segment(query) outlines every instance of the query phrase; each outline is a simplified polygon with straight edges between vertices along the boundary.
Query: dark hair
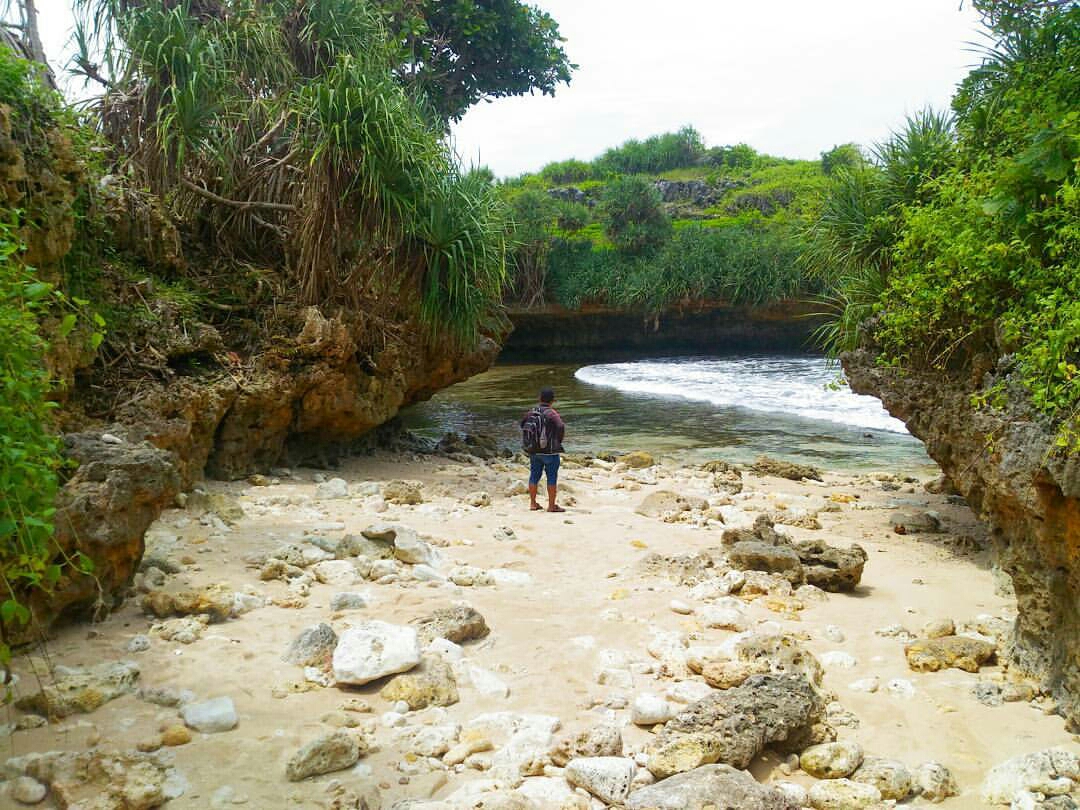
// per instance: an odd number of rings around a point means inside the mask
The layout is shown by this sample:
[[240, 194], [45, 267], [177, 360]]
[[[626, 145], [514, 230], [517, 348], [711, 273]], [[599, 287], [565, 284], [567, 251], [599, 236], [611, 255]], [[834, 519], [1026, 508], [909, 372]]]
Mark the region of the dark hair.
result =
[[539, 398], [541, 402], [549, 404], [554, 401], [555, 397], [554, 389], [550, 387], [543, 387], [540, 392]]

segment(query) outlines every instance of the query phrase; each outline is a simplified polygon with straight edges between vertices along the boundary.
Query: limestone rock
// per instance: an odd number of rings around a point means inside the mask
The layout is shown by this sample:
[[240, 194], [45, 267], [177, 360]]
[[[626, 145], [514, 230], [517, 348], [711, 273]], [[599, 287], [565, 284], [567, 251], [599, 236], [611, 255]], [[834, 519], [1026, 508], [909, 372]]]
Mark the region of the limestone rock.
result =
[[325, 560], [312, 566], [311, 571], [319, 582], [340, 588], [347, 587], [357, 582], [359, 575], [353, 563], [348, 560]]
[[830, 779], [818, 782], [811, 787], [808, 794], [811, 806], [817, 810], [856, 810], [873, 807], [882, 801], [882, 795], [876, 787], [847, 779]]
[[385, 501], [392, 504], [413, 505], [423, 503], [422, 485], [419, 481], [392, 480], [383, 485], [382, 494]]
[[174, 641], [184, 644], [191, 644], [200, 639], [208, 624], [208, 617], [204, 615], [197, 616], [187, 616], [171, 619], [152, 625], [150, 629], [150, 634], [168, 641]]
[[970, 672], [977, 672], [982, 664], [990, 662], [995, 656], [996, 646], [989, 642], [964, 636], [946, 636], [941, 638], [917, 640], [905, 646], [905, 653], [910, 669], [920, 672], [935, 671], [951, 667], [957, 668]]
[[927, 801], [937, 803], [957, 794], [958, 790], [957, 785], [951, 773], [945, 766], [935, 762], [927, 762], [919, 766], [915, 773], [915, 782], [922, 798]]
[[983, 800], [989, 804], [1009, 805], [1021, 791], [1054, 796], [1071, 793], [1080, 781], [1080, 761], [1076, 754], [1064, 748], [1051, 748], [1029, 754], [1018, 756], [994, 766], [987, 775], [982, 786], [981, 793]]
[[413, 712], [430, 706], [448, 706], [458, 702], [459, 698], [457, 684], [451, 667], [440, 658], [426, 656], [418, 669], [396, 676], [381, 690], [380, 695], [389, 702], [404, 701]]
[[96, 749], [88, 752], [47, 751], [7, 761], [7, 768], [13, 777], [26, 776], [48, 785], [53, 803], [62, 808], [87, 808], [91, 810], [147, 810], [158, 807], [183, 793], [182, 783], [168, 763], [168, 755], [153, 753], [113, 753]]
[[852, 741], [840, 741], [811, 746], [803, 751], [800, 756], [800, 765], [805, 772], [818, 779], [837, 779], [850, 776], [862, 763], [864, 754], [861, 746]]
[[806, 479], [818, 481], [822, 481], [822, 474], [817, 468], [807, 465], [803, 465], [782, 461], [761, 455], [749, 469], [757, 475], [779, 477], [796, 481]]
[[350, 767], [357, 762], [362, 752], [362, 748], [358, 739], [354, 734], [344, 730], [339, 730], [309, 742], [289, 759], [286, 769], [287, 778], [293, 782], [300, 781], [308, 777], [342, 770]]
[[757, 661], [752, 662], [742, 661], [716, 661], [705, 663], [701, 670], [701, 675], [709, 686], [718, 689], [729, 689], [740, 685], [753, 675], [763, 674], [769, 671], [768, 663]]
[[652, 455], [643, 451], [634, 451], [617, 457], [617, 461], [622, 464], [631, 469], [643, 469], [654, 465], [655, 461]]
[[907, 797], [911, 791], [914, 781], [911, 773], [901, 761], [871, 757], [865, 757], [852, 778], [855, 781], [875, 786], [881, 794], [883, 799], [901, 801]]
[[907, 510], [895, 512], [891, 515], [890, 520], [895, 532], [902, 534], [937, 533], [941, 531], [941, 520], [931, 512]]
[[62, 718], [73, 714], [92, 712], [107, 702], [133, 691], [141, 670], [135, 663], [128, 661], [104, 663], [90, 668], [71, 668], [59, 666], [54, 669], [52, 682], [44, 684], [39, 691], [20, 698], [16, 701], [16, 706], [23, 710], [50, 717]]
[[328, 623], [319, 623], [303, 630], [291, 643], [283, 658], [285, 662], [303, 666], [328, 667], [338, 640], [337, 635]]
[[28, 776], [21, 776], [10, 783], [10, 796], [17, 802], [27, 805], [37, 804], [43, 801], [48, 791], [47, 786]]
[[690, 500], [683, 496], [667, 490], [660, 490], [648, 494], [634, 511], [641, 515], [651, 517], [662, 517], [666, 514], [691, 511], [693, 507]]
[[491, 497], [487, 492], [481, 491], [478, 491], [467, 494], [463, 500], [467, 505], [479, 508], [490, 506], [491, 502]]
[[766, 635], [758, 633], [751, 633], [735, 638], [734, 647], [736, 660], [760, 667], [766, 667], [767, 672], [804, 678], [813, 685], [819, 686], [822, 680], [823, 670], [818, 660], [795, 639], [786, 635]]
[[420, 564], [435, 566], [438, 562], [438, 556], [434, 549], [426, 542], [420, 539], [414, 531], [405, 527], [398, 527], [394, 540], [394, 556], [402, 562], [413, 565]]
[[385, 676], [407, 671], [418, 665], [421, 659], [420, 646], [416, 630], [411, 627], [391, 624], [379, 621], [368, 621], [344, 631], [340, 636], [332, 657], [333, 674], [336, 681], [343, 684], [361, 685]]
[[731, 565], [743, 571], [762, 571], [782, 575], [793, 584], [802, 584], [805, 580], [802, 564], [796, 551], [788, 545], [776, 545], [756, 540], [744, 540], [731, 545], [727, 552], [728, 559]]
[[717, 692], [693, 704], [666, 724], [658, 735], [649, 757], [648, 768], [659, 779], [706, 764], [720, 762], [744, 769], [767, 745], [788, 743], [800, 745], [821, 741], [824, 724], [825, 701], [810, 682], [798, 677], [768, 674], [751, 677], [740, 686]]
[[421, 645], [425, 647], [437, 638], [443, 638], [458, 644], [487, 636], [490, 631], [482, 615], [469, 605], [458, 605], [450, 608], [437, 609], [430, 615], [414, 621]]
[[228, 697], [220, 697], [197, 703], [189, 703], [181, 708], [181, 717], [187, 726], [203, 733], [218, 733], [228, 731], [236, 727], [238, 723], [238, 717], [232, 699]]
[[151, 592], [144, 597], [142, 604], [144, 610], [160, 618], [165, 618], [172, 615], [207, 615], [212, 622], [223, 622], [231, 617], [235, 601], [234, 591], [227, 584], [219, 583], [196, 590], [170, 594], [160, 591]]
[[929, 639], [935, 639], [954, 635], [956, 631], [955, 625], [952, 619], [941, 619], [929, 621], [922, 627], [922, 637]]
[[859, 584], [868, 557], [864, 549], [855, 543], [846, 549], [830, 546], [818, 540], [795, 543], [795, 549], [803, 567], [806, 583], [828, 592], [850, 592]]
[[356, 592], [340, 592], [333, 595], [330, 602], [330, 610], [335, 612], [361, 609], [367, 607], [368, 600], [363, 594]]
[[604, 756], [576, 758], [567, 763], [565, 770], [565, 777], [570, 784], [583, 788], [607, 804], [621, 803], [628, 795], [636, 770], [635, 762], [629, 758]]
[[315, 497], [322, 500], [339, 499], [347, 498], [349, 494], [348, 484], [344, 479], [334, 477], [316, 486]]
[[602, 723], [580, 732], [563, 736], [550, 751], [551, 761], [559, 767], [565, 766], [569, 761], [580, 758], [620, 758], [623, 752], [623, 744], [620, 730], [617, 726], [607, 723]]
[[633, 791], [626, 800], [627, 810], [799, 810], [800, 805], [780, 789], [760, 784], [748, 773], [723, 764], [710, 764], [671, 776], [652, 785]]
[[649, 726], [665, 722], [673, 716], [673, 709], [666, 699], [653, 693], [642, 693], [634, 697], [631, 713], [631, 722], [640, 726]]

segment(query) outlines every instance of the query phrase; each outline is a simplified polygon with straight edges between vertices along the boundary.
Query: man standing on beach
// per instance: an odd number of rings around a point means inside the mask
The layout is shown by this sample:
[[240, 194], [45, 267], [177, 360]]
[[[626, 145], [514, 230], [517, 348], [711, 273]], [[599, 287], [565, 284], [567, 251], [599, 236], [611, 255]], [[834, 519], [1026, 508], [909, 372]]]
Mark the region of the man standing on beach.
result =
[[559, 413], [552, 407], [555, 397], [554, 390], [548, 386], [540, 391], [539, 404], [528, 412], [520, 422], [523, 434], [523, 447], [530, 457], [530, 475], [529, 480], [530, 510], [537, 511], [542, 508], [537, 499], [539, 481], [544, 473], [547, 478], [548, 512], [562, 512], [566, 510], [556, 504], [558, 471], [560, 466], [560, 455], [563, 451], [562, 443], [565, 432], [565, 425]]

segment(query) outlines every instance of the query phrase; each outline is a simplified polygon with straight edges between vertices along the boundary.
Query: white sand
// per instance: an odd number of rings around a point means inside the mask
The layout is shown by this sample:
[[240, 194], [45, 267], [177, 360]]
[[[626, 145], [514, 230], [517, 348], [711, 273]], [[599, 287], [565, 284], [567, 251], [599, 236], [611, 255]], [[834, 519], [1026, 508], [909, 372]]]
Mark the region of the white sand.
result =
[[[125, 653], [124, 644], [151, 624], [133, 599], [101, 625], [64, 628], [47, 648], [52, 662], [73, 666], [127, 658], [142, 667], [141, 685], [190, 689], [200, 698], [232, 696], [241, 719], [233, 732], [196, 736], [190, 744], [172, 750], [191, 787], [169, 808], [208, 808], [212, 793], [227, 784], [253, 808], [323, 807], [326, 781], [360, 782], [349, 770], [292, 784], [284, 778], [285, 760], [304, 743], [330, 729], [318, 719], [351, 697], [367, 698], [377, 716], [390, 707], [377, 695], [385, 680], [353, 691], [325, 687], [275, 700], [270, 688], [303, 679], [301, 668], [281, 662], [283, 650], [303, 627], [328, 620], [338, 632], [368, 617], [400, 624], [462, 600], [480, 610], [493, 632], [487, 639], [465, 645], [468, 659], [506, 681], [510, 697], [482, 697], [466, 686], [446, 714], [461, 724], [488, 710], [552, 713], [571, 731], [596, 724], [603, 716], [587, 707], [621, 690], [596, 683], [599, 651], [611, 648], [644, 659], [651, 628], [689, 633], [712, 643], [730, 636], [668, 609], [675, 597], [696, 606], [687, 588], [640, 571], [637, 563], [649, 553], [682, 554], [719, 545], [723, 527], [699, 528], [637, 515], [633, 510], [650, 491], [662, 489], [714, 497], [708, 478], [689, 470], [654, 467], [659, 484], [614, 488], [625, 476], [598, 469], [564, 469], [564, 492], [577, 502], [563, 515], [528, 512], [526, 497], [503, 498], [507, 484], [525, 473], [513, 464], [467, 467], [437, 459], [384, 455], [354, 460], [337, 473], [351, 483], [405, 478], [424, 481], [426, 503], [373, 512], [374, 499], [361, 497], [258, 507], [276, 496], [314, 497], [311, 469], [271, 487], [211, 483], [210, 490], [235, 494], [249, 514], [220, 539], [183, 510], [169, 510], [153, 528], [152, 538], [178, 536], [171, 559], [189, 555], [197, 562], [169, 580], [169, 590], [220, 582], [278, 597], [287, 593], [285, 582], [260, 582], [243, 557], [295, 541], [318, 523], [341, 522], [354, 534], [373, 522], [400, 522], [443, 544], [443, 573], [457, 563], [528, 573], [532, 584], [471, 587], [359, 583], [351, 588], [374, 598], [367, 609], [331, 615], [329, 600], [340, 588], [315, 584], [305, 607], [266, 607], [210, 628], [191, 646], [154, 639], [148, 652]], [[833, 544], [861, 543], [870, 555], [859, 591], [810, 603], [793, 617], [770, 611], [760, 599], [749, 604], [750, 622], [777, 621], [816, 654], [840, 650], [858, 659], [852, 669], [826, 669], [825, 685], [859, 721], [858, 728], [840, 727], [840, 738], [858, 740], [871, 755], [900, 759], [910, 767], [935, 759], [950, 767], [962, 790], [946, 807], [979, 808], [978, 787], [990, 767], [1010, 757], [1061, 744], [1075, 746], [1061, 719], [1025, 702], [986, 707], [970, 694], [973, 683], [1000, 677], [994, 666], [976, 675], [953, 669], [925, 675], [908, 671], [901, 640], [876, 636], [874, 630], [899, 622], [914, 633], [928, 620], [950, 617], [958, 623], [981, 614], [1011, 616], [1012, 600], [996, 595], [985, 554], [957, 551], [947, 538], [984, 532], [968, 511], [916, 486], [889, 493], [868, 476], [827, 475], [824, 485], [746, 475], [746, 491], [734, 501], [754, 513], [781, 505], [817, 504], [837, 493], [857, 498], [821, 515], [822, 530], [780, 529], [797, 538], [819, 537]], [[53, 749], [82, 749], [99, 736], [101, 746], [128, 750], [176, 720], [177, 714], [129, 695], [48, 728], [17, 732], [4, 743], [8, 756]], [[382, 749], [362, 759], [382, 784], [385, 808], [400, 798], [442, 797], [483, 774], [474, 770], [414, 776], [402, 784], [391, 730], [379, 726], [375, 736]], [[898, 537], [889, 527], [890, 503], [902, 497], [940, 512], [949, 534]], [[751, 767], [760, 780], [783, 779], [776, 756], [768, 753]], [[887, 694], [883, 684], [893, 678], [909, 679], [916, 689], [912, 699]], [[457, 498], [478, 489], [493, 495], [490, 508], [463, 507]], [[623, 739], [630, 750], [643, 749], [650, 733], [627, 724]], [[672, 683], [637, 673], [632, 691], [662, 691]], [[874, 694], [851, 691], [848, 683], [877, 675], [884, 687]], [[839, 625], [847, 640], [834, 644], [823, 636], [826, 625]], [[492, 535], [498, 526], [513, 527], [517, 541], [497, 542]], [[592, 649], [571, 639], [595, 638]]]

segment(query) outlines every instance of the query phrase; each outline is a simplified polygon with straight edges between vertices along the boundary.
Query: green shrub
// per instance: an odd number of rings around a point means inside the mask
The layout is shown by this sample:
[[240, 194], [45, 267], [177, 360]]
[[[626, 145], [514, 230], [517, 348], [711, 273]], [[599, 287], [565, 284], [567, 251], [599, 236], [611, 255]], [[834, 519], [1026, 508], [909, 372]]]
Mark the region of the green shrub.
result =
[[618, 250], [630, 256], [637, 256], [653, 252], [663, 245], [671, 235], [672, 227], [658, 193], [651, 183], [639, 177], [624, 177], [611, 182], [606, 187], [599, 206], [605, 233]]

